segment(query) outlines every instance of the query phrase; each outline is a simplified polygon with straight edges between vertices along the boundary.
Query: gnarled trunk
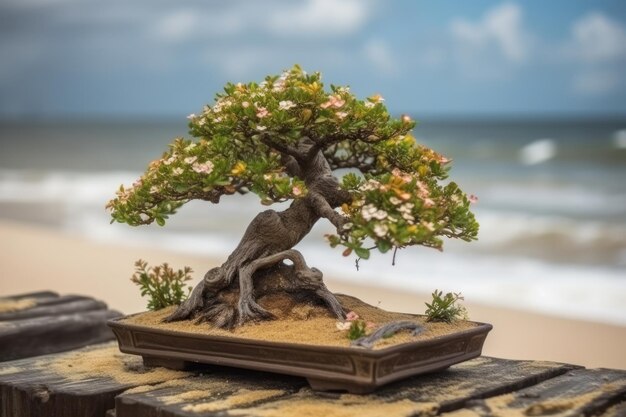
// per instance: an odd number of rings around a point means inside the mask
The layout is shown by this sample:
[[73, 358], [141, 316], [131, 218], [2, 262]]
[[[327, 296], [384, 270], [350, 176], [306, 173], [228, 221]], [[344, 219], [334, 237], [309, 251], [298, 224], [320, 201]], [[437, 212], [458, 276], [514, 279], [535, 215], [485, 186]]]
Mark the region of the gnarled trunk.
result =
[[260, 213], [251, 221], [240, 242], [222, 266], [209, 270], [202, 281], [196, 286], [187, 300], [171, 315], [165, 320], [171, 321], [195, 318], [201, 321], [208, 321], [219, 327], [231, 327], [236, 323], [242, 324], [248, 321], [272, 318], [271, 314], [255, 302], [254, 280], [263, 275], [261, 271], [283, 263], [285, 259], [291, 260], [293, 265], [279, 269], [285, 280], [267, 279], [267, 272], [263, 281], [275, 283], [266, 287], [274, 291], [309, 292], [324, 301], [332, 312], [340, 318], [345, 316], [339, 303], [323, 284], [320, 271], [307, 266], [299, 252], [292, 250], [310, 231], [314, 224], [322, 217], [329, 219], [339, 230], [343, 224], [343, 217], [333, 210], [350, 199], [349, 194], [341, 189], [328, 164], [321, 152], [309, 152], [310, 158], [293, 160], [291, 167], [303, 177], [308, 189], [308, 195], [294, 201], [289, 208], [281, 212], [267, 210]]

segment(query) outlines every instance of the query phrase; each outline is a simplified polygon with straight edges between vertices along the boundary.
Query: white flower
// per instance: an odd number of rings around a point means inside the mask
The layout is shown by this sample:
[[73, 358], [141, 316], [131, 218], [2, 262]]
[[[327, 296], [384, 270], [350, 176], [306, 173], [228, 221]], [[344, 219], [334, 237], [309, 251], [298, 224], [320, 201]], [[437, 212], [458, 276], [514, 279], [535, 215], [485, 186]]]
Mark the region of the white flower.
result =
[[378, 223], [380, 224], [376, 224], [374, 228], [374, 233], [379, 237], [383, 237], [387, 234], [388, 230], [389, 230], [387, 225]]
[[411, 213], [413, 208], [414, 208], [414, 204], [412, 203], [406, 203], [398, 207], [398, 211], [399, 211], [402, 213], [409, 214]]
[[336, 112], [336, 116], [340, 119], [342, 120], [349, 115], [348, 114], [347, 112]]
[[159, 192], [159, 188], [156, 186], [152, 186], [150, 189], [150, 194], [154, 194]]
[[260, 131], [264, 131], [268, 128], [265, 126], [261, 125], [257, 125], [256, 130]]
[[367, 221], [371, 220], [378, 210], [376, 207], [371, 204], [365, 205], [367, 206], [362, 207], [361, 212], [363, 218]]
[[336, 328], [341, 331], [345, 331], [350, 329], [351, 325], [351, 323], [347, 321], [345, 322], [336, 322]]
[[187, 117], [187, 119], [192, 120], [193, 120], [197, 117], [196, 116], [193, 112], [191, 115], [190, 113]]
[[363, 191], [370, 191], [378, 189], [381, 183], [373, 179], [370, 179], [364, 184], [359, 188]]
[[286, 100], [284, 101], [280, 101], [279, 104], [279, 109], [282, 110], [288, 110], [296, 106], [297, 105], [290, 100]]
[[366, 108], [371, 108], [375, 107], [375, 103], [374, 103], [367, 101], [368, 102], [364, 102], [366, 103], [364, 104]]
[[192, 150], [193, 149], [196, 147], [196, 143], [192, 143], [186, 147], [185, 150], [188, 151]]
[[422, 221], [421, 224], [428, 230], [432, 232], [434, 231], [434, 224], [432, 222], [428, 222]]
[[387, 216], [387, 212], [383, 210], [378, 210], [371, 216], [373, 217], [380, 220], [385, 219]]
[[415, 220], [414, 216], [413, 216], [409, 213], [402, 213], [402, 217], [407, 221], [410, 222], [414, 222]]
[[250, 105], [250, 103], [246, 101], [242, 102], [242, 107], [244, 108], [248, 108]]
[[214, 167], [213, 163], [211, 161], [207, 161], [204, 163], [196, 163], [192, 166], [192, 170], [198, 173], [210, 174], [212, 171]]
[[163, 162], [166, 165], [170, 165], [172, 163], [176, 160], [176, 154], [172, 154], [168, 159]]
[[194, 164], [192, 163], [196, 162], [197, 158], [196, 156], [192, 156], [184, 159], [185, 163], [190, 164]]
[[174, 175], [180, 175], [185, 171], [181, 168], [179, 167], [177, 168], [176, 168], [172, 171]]
[[391, 197], [390, 198], [390, 202], [395, 205], [398, 205], [402, 203], [402, 200], [399, 199], [393, 196]]

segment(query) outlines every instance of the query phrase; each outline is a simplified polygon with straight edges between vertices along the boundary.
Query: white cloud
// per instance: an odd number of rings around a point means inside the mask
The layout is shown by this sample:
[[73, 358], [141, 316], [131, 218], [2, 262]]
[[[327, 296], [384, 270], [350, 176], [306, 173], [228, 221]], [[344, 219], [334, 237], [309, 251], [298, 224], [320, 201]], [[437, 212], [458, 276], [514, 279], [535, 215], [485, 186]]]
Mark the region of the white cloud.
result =
[[588, 63], [609, 61], [624, 58], [626, 58], [626, 30], [622, 25], [599, 12], [592, 12], [575, 22], [572, 27], [572, 34], [573, 40], [572, 51], [573, 55]]
[[600, 12], [590, 12], [571, 24], [571, 36], [564, 49], [566, 58], [575, 70], [572, 80], [572, 88], [575, 93], [585, 95], [604, 95], [622, 89], [626, 84], [626, 76], [623, 68], [626, 61], [626, 30], [623, 25]]
[[487, 11], [480, 21], [475, 23], [461, 18], [453, 20], [450, 26], [451, 33], [466, 57], [472, 55], [477, 56], [495, 46], [503, 57], [508, 61], [516, 63], [524, 62], [529, 54], [529, 37], [524, 31], [522, 22], [523, 18], [522, 10], [516, 3], [503, 3]]
[[299, 2], [272, 1], [253, 3], [245, 3], [245, 7], [236, 2], [226, 4], [219, 8], [198, 7], [178, 11], [162, 13], [149, 27], [151, 32], [159, 39], [174, 42], [184, 41], [194, 38], [209, 38], [241, 35], [245, 32], [254, 32], [269, 33], [277, 37], [291, 38], [296, 37], [324, 37], [349, 35], [359, 30], [366, 22], [371, 14], [369, 1], [348, 0], [308, 0]]
[[166, 16], [157, 24], [156, 29], [158, 35], [165, 39], [177, 41], [187, 39], [193, 32], [198, 22], [197, 15], [190, 10], [183, 10]]
[[360, 29], [366, 22], [369, 16], [369, 2], [356, 0], [308, 0], [304, 2], [294, 2], [286, 7], [279, 6], [271, 12], [267, 23], [268, 29], [277, 34], [284, 35], [308, 36], [312, 35], [319, 36], [333, 36], [350, 34]]
[[380, 39], [371, 39], [363, 46], [363, 53], [367, 60], [381, 73], [388, 75], [392, 75], [396, 73], [398, 68], [397, 63], [395, 60], [387, 43]]

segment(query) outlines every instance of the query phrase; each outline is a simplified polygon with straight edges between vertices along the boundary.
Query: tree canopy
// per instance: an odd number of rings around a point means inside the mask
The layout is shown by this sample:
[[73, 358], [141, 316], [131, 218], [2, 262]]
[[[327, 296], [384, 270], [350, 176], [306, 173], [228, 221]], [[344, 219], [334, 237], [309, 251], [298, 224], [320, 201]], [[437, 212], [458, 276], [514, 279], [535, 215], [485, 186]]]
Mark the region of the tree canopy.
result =
[[200, 114], [188, 116], [191, 139], [176, 138], [161, 158], [151, 162], [143, 176], [130, 187], [121, 186], [116, 197], [107, 204], [114, 221], [135, 225], [157, 222], [160, 226], [181, 206], [190, 200], [199, 199], [217, 203], [223, 195], [253, 192], [265, 205], [305, 197], [308, 193], [306, 180], [291, 162], [303, 157], [303, 149], [312, 154], [322, 152], [332, 170], [349, 169], [340, 184], [353, 198], [341, 207], [345, 222], [337, 234], [326, 236], [332, 246], [346, 246], [345, 255], [353, 251], [362, 258], [369, 258], [370, 246], [385, 252], [392, 248], [417, 245], [442, 248], [442, 236], [471, 240], [476, 238], [478, 226], [470, 209], [470, 200], [454, 182], [445, 182], [450, 161], [427, 147], [417, 144], [410, 132], [416, 124], [409, 117], [391, 118], [380, 94], [359, 100], [347, 87], [333, 86], [326, 89], [318, 72], [308, 74], [297, 65], [279, 75], [266, 77], [262, 83], [227, 84], [211, 106], [206, 105]]

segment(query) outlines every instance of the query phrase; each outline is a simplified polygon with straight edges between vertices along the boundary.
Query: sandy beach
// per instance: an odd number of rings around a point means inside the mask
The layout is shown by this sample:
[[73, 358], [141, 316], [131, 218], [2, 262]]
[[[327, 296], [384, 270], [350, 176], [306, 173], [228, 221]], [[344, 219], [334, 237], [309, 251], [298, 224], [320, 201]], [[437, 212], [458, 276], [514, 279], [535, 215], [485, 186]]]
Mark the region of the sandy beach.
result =
[[[139, 291], [129, 280], [135, 260], [142, 258], [153, 264], [168, 262], [177, 269], [187, 265], [194, 269], [198, 280], [208, 268], [221, 264], [220, 259], [206, 259], [140, 247], [104, 244], [42, 227], [11, 222], [0, 221], [0, 249], [2, 264], [0, 279], [0, 296], [42, 290], [51, 290], [64, 294], [85, 294], [104, 300], [113, 308], [128, 314], [144, 310], [145, 301], [140, 298]], [[626, 369], [626, 328], [597, 322], [569, 319], [473, 303], [469, 299], [466, 304], [472, 320], [491, 323], [494, 327], [485, 345], [484, 354], [504, 358], [546, 360], [571, 363], [591, 367], [605, 367]], [[429, 294], [403, 292], [341, 281], [341, 277], [327, 276], [326, 281], [331, 291], [353, 295], [387, 310], [423, 314], [425, 301], [429, 299]]]

